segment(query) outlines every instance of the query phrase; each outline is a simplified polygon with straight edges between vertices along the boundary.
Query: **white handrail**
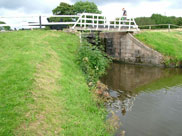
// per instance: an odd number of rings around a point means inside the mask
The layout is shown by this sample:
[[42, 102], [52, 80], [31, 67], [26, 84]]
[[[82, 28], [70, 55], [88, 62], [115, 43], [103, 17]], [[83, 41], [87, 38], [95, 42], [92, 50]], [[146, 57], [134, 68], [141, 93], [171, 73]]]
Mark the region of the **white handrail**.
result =
[[[138, 27], [138, 26], [135, 21], [134, 18], [124, 19], [122, 18], [124, 17], [120, 17], [114, 20], [107, 20], [106, 16], [105, 16], [101, 14], [85, 13], [80, 13], [82, 14], [72, 15], [60, 15], [42, 16], [43, 17], [47, 17], [45, 18], [51, 17], [68, 18], [72, 18], [72, 21], [74, 22], [54, 22], [42, 23], [44, 22], [30, 23], [27, 25], [32, 26], [42, 26], [59, 25], [73, 25], [72, 28], [73, 29], [77, 28], [76, 27], [87, 30], [87, 29], [104, 30], [102, 29], [111, 30], [111, 29], [113, 30], [115, 29], [119, 31], [123, 29], [130, 31], [131, 31], [134, 29], [139, 30]], [[10, 24], [0, 24], [0, 26], [10, 26]], [[36, 17], [40, 17], [41, 18], [40, 16], [36, 16]], [[0, 17], [1, 18], [6, 18], [4, 17]], [[28, 17], [32, 17], [34, 16], [30, 16]], [[17, 18], [19, 17], [15, 17], [13, 18]], [[83, 28], [81, 27], [84, 26]], [[39, 21], [41, 21], [40, 19]], [[73, 19], [74, 18], [76, 19]]]
[[[135, 20], [132, 18], [123, 20], [121, 16], [118, 21], [117, 19], [110, 21], [108, 21], [105, 16], [104, 16], [100, 14], [84, 13], [79, 15], [82, 15], [80, 19], [78, 20], [82, 20], [81, 21], [77, 21], [74, 26], [73, 29], [78, 25], [80, 25], [82, 27], [83, 24], [85, 29], [86, 29], [91, 26], [97, 30], [99, 29], [99, 26], [103, 26], [105, 29], [106, 25], [109, 31], [111, 27], [114, 27], [115, 30], [117, 27], [119, 31], [122, 27], [128, 28], [129, 32], [131, 29], [132, 28], [136, 28], [137, 30], [138, 26], [136, 24]], [[83, 20], [85, 21], [83, 23], [82, 19]], [[91, 21], [90, 23], [88, 22]], [[96, 26], [95, 24], [96, 21]]]
[[81, 14], [77, 21], [72, 28], [73, 30], [81, 19], [82, 17], [82, 16]]

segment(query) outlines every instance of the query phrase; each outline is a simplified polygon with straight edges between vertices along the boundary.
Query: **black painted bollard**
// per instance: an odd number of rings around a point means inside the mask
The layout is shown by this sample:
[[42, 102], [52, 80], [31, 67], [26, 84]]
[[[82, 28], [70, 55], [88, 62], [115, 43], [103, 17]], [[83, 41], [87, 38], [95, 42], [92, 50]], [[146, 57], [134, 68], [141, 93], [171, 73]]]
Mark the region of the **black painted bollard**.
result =
[[42, 27], [41, 16], [39, 16], [39, 20], [40, 30]]

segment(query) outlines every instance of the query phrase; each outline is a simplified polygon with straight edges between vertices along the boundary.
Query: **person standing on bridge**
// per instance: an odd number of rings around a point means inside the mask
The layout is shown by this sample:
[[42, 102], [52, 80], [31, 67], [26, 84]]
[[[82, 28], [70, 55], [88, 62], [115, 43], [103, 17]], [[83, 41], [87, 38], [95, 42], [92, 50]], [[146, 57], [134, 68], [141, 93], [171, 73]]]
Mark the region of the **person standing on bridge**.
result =
[[125, 20], [127, 19], [127, 12], [125, 8], [122, 8], [123, 14], [122, 19]]
[[124, 21], [125, 20], [127, 19], [127, 12], [125, 8], [122, 8], [123, 13], [121, 21], [122, 19], [123, 21], [123, 22], [124, 26], [126, 23]]

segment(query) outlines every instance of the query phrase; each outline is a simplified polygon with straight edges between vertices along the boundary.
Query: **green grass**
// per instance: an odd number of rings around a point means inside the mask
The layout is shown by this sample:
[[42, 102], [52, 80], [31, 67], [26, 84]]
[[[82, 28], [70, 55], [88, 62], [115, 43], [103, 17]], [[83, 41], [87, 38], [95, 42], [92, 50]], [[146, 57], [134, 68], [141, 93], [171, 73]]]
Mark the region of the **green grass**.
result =
[[144, 43], [150, 47], [151, 47], [161, 53], [165, 55], [166, 56], [168, 56], [178, 60], [182, 60], [182, 32], [144, 32], [137, 34], [134, 36]]
[[102, 105], [99, 109], [92, 93], [90, 92], [85, 80], [84, 76], [76, 62], [76, 52], [79, 46], [79, 38], [75, 35], [61, 32], [45, 31], [18, 31], [20, 32], [0, 33], [0, 135], [6, 136], [21, 135], [31, 136], [38, 135], [54, 135], [77, 136], [82, 135], [87, 136], [102, 136], [109, 135], [106, 129], [105, 119], [106, 115], [104, 107]]

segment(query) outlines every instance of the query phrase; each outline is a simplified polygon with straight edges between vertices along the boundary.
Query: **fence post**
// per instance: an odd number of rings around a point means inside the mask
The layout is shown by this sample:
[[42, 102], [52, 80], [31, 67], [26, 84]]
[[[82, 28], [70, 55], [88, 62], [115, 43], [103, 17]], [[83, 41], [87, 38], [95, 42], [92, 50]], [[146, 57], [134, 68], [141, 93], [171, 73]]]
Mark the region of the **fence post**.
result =
[[80, 42], [81, 45], [82, 43], [82, 32], [79, 32]]
[[92, 20], [93, 18], [92, 22], [92, 26], [94, 29], [94, 25], [95, 19], [93, 14], [93, 17]]
[[110, 30], [110, 21], [108, 21], [108, 30]]
[[150, 31], [151, 29], [151, 24], [149, 27]]
[[99, 20], [98, 22], [99, 16], [97, 14], [97, 29], [98, 31]]
[[39, 16], [39, 21], [40, 28], [41, 30], [42, 26], [41, 16]]
[[137, 30], [138, 32], [139, 30], [138, 25], [136, 23], [134, 17], [133, 20], [135, 26]]
[[119, 19], [119, 29], [118, 30], [122, 29], [121, 28], [121, 19]]
[[80, 22], [80, 27], [82, 27], [82, 21], [83, 15], [81, 15]]
[[84, 27], [85, 29], [86, 27], [86, 21], [87, 23], [86, 19], [86, 15], [85, 14], [85, 19], [84, 24], [85, 22]]
[[129, 20], [129, 31], [131, 28], [131, 17]]
[[170, 28], [171, 28], [170, 24], [168, 24], [168, 32], [170, 32]]

